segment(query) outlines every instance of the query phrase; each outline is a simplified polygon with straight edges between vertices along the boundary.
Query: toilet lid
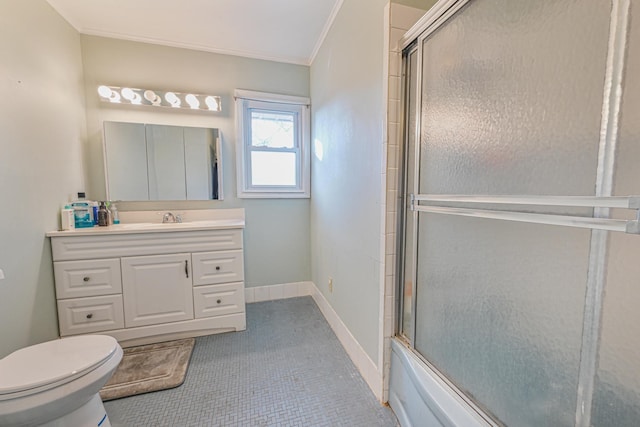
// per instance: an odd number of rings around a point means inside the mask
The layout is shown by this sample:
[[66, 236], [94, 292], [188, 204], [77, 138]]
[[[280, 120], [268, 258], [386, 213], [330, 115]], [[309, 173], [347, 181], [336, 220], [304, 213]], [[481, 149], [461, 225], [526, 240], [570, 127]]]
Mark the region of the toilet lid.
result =
[[97, 365], [101, 364], [114, 353], [118, 345], [116, 340], [112, 337], [104, 335], [85, 335], [55, 340], [20, 349], [0, 360], [0, 395], [18, 392], [46, 385], [89, 371]]

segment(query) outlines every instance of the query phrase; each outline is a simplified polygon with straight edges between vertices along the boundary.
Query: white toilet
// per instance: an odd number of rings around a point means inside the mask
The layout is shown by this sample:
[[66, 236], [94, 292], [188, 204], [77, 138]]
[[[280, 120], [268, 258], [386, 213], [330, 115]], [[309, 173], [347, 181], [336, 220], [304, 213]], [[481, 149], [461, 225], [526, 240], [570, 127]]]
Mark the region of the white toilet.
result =
[[17, 426], [82, 427], [89, 426], [110, 427], [110, 423], [98, 392], [113, 374], [122, 358], [123, 350], [114, 338], [104, 335], [83, 335], [51, 341], [20, 349], [0, 360], [0, 426]]

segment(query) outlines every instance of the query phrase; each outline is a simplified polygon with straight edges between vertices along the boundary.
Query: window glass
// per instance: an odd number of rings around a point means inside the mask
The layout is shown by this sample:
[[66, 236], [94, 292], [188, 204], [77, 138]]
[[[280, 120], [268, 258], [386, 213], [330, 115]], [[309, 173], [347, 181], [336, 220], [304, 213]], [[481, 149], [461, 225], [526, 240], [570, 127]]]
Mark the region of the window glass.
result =
[[296, 157], [295, 153], [283, 152], [273, 152], [255, 151], [251, 153], [251, 177], [253, 186], [297, 186], [296, 171]]
[[292, 113], [284, 113], [267, 111], [251, 110], [251, 143], [253, 147], [286, 148], [293, 148], [296, 144], [295, 125], [296, 115]]

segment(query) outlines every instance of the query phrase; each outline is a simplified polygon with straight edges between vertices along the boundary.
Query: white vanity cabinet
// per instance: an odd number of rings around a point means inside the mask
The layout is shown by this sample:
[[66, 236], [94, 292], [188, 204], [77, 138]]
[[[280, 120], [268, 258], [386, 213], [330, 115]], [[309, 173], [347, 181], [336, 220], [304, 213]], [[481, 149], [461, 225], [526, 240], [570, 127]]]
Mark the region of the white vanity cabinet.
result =
[[246, 329], [244, 293], [244, 266], [242, 228], [200, 229], [162, 228], [143, 231], [114, 226], [103, 231], [98, 229], [82, 232], [53, 232], [48, 234], [51, 239], [60, 332], [61, 336], [89, 333], [101, 333], [110, 335], [127, 345], [132, 345], [164, 341], [179, 338]]

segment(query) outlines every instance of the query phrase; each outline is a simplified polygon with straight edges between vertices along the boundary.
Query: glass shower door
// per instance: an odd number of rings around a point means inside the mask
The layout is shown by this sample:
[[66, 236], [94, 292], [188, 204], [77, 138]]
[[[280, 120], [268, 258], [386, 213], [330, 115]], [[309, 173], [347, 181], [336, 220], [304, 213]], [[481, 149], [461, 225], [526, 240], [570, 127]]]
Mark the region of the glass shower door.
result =
[[[589, 317], [589, 288], [601, 259], [595, 259], [592, 251], [599, 234], [588, 229], [419, 212], [409, 209], [411, 195], [599, 196], [596, 190], [602, 171], [597, 168], [603, 154], [603, 107], [608, 69], [609, 38], [612, 3], [595, 0], [572, 1], [476, 0], [468, 3], [440, 27], [418, 38], [417, 45], [405, 51], [406, 89], [406, 129], [404, 242], [401, 285], [403, 299], [400, 332], [418, 353], [493, 418], [509, 426], [576, 426], [576, 408], [583, 404], [577, 390], [585, 384], [584, 329]], [[603, 407], [606, 413], [596, 425], [606, 426], [607, 403], [600, 405], [599, 399], [626, 381], [630, 390], [640, 391], [638, 376], [616, 378], [617, 370], [605, 368], [608, 363], [618, 367], [617, 349], [601, 358], [594, 400], [594, 415]], [[590, 207], [508, 206], [487, 203], [483, 208], [498, 212], [506, 210], [555, 216], [593, 217], [595, 211]], [[603, 347], [610, 339], [622, 344], [622, 335], [607, 332], [607, 326], [616, 331], [630, 317], [609, 315], [605, 301]], [[639, 237], [622, 235], [612, 240], [611, 254], [639, 253], [640, 248], [616, 241], [630, 239], [637, 246]], [[636, 163], [640, 157], [636, 128], [626, 150]], [[640, 350], [634, 343], [625, 354], [629, 363]], [[452, 208], [470, 208], [467, 202], [450, 202]], [[640, 193], [629, 185], [620, 195]], [[630, 331], [625, 341], [637, 343]], [[430, 203], [415, 201], [416, 207]]]

